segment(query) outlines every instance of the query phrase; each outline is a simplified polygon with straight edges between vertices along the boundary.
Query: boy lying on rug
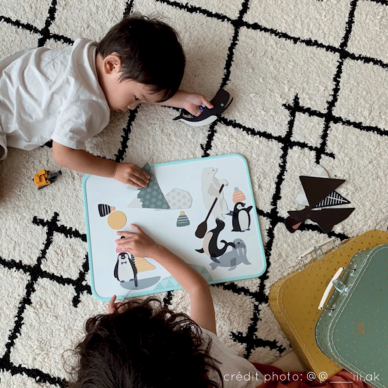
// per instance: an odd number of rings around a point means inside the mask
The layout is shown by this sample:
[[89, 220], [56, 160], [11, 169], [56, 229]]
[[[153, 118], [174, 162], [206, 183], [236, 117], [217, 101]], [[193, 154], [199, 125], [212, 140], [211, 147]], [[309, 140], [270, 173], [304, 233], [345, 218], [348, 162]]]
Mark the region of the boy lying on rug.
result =
[[191, 308], [190, 317], [183, 313], [173, 311], [162, 305], [161, 301], [151, 296], [145, 300], [135, 298], [115, 304], [115, 296], [110, 300], [108, 308], [109, 313], [95, 316], [88, 319], [85, 326], [86, 336], [77, 346], [74, 352], [78, 361], [73, 371], [73, 381], [68, 384], [72, 388], [102, 387], [106, 388], [131, 387], [207, 388], [211, 387], [238, 388], [283, 388], [286, 384], [291, 388], [322, 387], [329, 388], [368, 388], [368, 386], [343, 370], [323, 384], [311, 380], [306, 372], [291, 372], [285, 373], [277, 367], [260, 364], [253, 364], [238, 355], [221, 343], [216, 334], [215, 312], [209, 286], [202, 276], [185, 262], [167, 249], [153, 240], [136, 225], [131, 225], [137, 232], [116, 232], [123, 237], [116, 240], [117, 245], [135, 256], [152, 258], [165, 267], [189, 295]]
[[95, 156], [85, 151], [85, 141], [101, 132], [108, 124], [111, 110], [122, 112], [135, 109], [141, 102], [183, 108], [195, 116], [201, 114], [200, 106], [214, 107], [204, 96], [179, 90], [185, 67], [185, 56], [176, 32], [164, 22], [133, 14], [115, 25], [99, 43], [86, 39], [77, 39], [71, 47], [56, 49], [41, 48], [23, 50], [0, 60], [0, 161], [7, 157], [7, 147], [31, 150], [41, 146], [52, 138], [53, 142], [52, 154], [56, 162], [65, 167], [84, 173], [113, 178], [139, 188], [147, 186], [150, 176], [133, 163], [118, 163]]

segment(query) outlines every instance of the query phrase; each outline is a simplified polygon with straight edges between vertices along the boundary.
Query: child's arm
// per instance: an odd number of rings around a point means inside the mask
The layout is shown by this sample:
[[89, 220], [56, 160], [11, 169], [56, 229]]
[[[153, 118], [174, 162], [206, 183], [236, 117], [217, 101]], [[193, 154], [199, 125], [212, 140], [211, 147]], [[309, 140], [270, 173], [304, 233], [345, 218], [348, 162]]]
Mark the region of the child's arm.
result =
[[173, 107], [182, 108], [195, 116], [200, 115], [201, 111], [200, 106], [205, 106], [212, 110], [213, 106], [203, 95], [194, 93], [190, 93], [182, 90], [178, 90], [173, 97], [168, 100], [161, 103], [157, 103], [157, 105], [169, 106]]
[[200, 326], [216, 334], [216, 324], [214, 307], [209, 287], [204, 278], [196, 271], [190, 267], [187, 263], [163, 246], [158, 244], [153, 240], [136, 225], [131, 225], [138, 233], [127, 232], [121, 231], [116, 233], [120, 236], [124, 236], [126, 238], [115, 240], [119, 247], [124, 249], [136, 256], [153, 258], [167, 270], [178, 282], [189, 295], [191, 304], [191, 318]]
[[148, 174], [136, 165], [131, 163], [118, 163], [111, 160], [107, 160], [93, 155], [83, 150], [76, 150], [65, 146], [53, 141], [53, 149], [52, 151], [54, 160], [62, 166], [79, 172], [106, 177], [111, 177], [123, 183], [132, 185], [139, 188], [146, 187], [148, 184], [150, 178]]

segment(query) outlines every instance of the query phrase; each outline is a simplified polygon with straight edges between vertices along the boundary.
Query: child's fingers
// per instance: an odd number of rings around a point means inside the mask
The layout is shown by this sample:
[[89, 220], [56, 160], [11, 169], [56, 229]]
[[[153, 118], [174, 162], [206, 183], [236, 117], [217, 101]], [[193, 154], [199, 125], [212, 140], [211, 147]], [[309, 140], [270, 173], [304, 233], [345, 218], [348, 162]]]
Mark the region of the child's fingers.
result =
[[123, 181], [123, 183], [130, 185], [136, 188], [137, 189], [141, 189], [145, 187], [142, 185], [140, 185], [136, 183], [130, 179], [125, 180], [127, 181]]
[[214, 107], [210, 102], [210, 101], [203, 97], [202, 98], [202, 105], [206, 106], [207, 108], [212, 109]]
[[142, 179], [148, 182], [150, 180], [151, 176], [138, 166], [134, 165], [133, 172], [133, 174]]
[[137, 171], [135, 171], [136, 176], [137, 175], [148, 184], [151, 178], [151, 176], [149, 175], [143, 170], [139, 168], [139, 170]]
[[137, 168], [135, 169], [135, 173], [141, 177], [142, 177], [146, 180], [150, 180], [151, 176], [142, 169], [140, 167], [136, 166]]
[[109, 302], [108, 307], [108, 311], [110, 314], [114, 312], [115, 310], [115, 305], [116, 295], [113, 295]]
[[[119, 231], [115, 233], [120, 236], [125, 236], [123, 237], [128, 238], [135, 234], [134, 232], [126, 231]], [[117, 240], [115, 241], [121, 241], [119, 240], [121, 239]]]
[[115, 240], [116, 246], [116, 248], [121, 249], [130, 250], [132, 247], [131, 241], [127, 239], [124, 239], [127, 241], [119, 240]]
[[134, 224], [131, 224], [131, 227], [137, 231], [139, 233], [144, 233], [142, 229], [138, 226]]
[[198, 107], [192, 114], [195, 116], [199, 116], [202, 112], [202, 110]]
[[128, 177], [128, 181], [127, 183], [140, 189], [146, 187], [148, 184], [149, 183], [144, 180], [142, 180], [136, 176], [132, 174], [131, 175], [129, 179]]

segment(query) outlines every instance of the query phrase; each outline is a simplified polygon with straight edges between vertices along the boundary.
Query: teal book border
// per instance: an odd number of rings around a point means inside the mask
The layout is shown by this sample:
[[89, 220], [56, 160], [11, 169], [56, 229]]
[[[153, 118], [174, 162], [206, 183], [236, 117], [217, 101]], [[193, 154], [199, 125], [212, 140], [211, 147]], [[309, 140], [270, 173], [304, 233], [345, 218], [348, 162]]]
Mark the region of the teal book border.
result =
[[[262, 271], [256, 274], [228, 278], [215, 280], [207, 282], [210, 284], [222, 283], [230, 281], [249, 279], [261, 276], [265, 271], [267, 267], [263, 244], [261, 236], [256, 207], [247, 161], [241, 154], [228, 154], [226, 155], [213, 156], [205, 158], [207, 160], [229, 157], [238, 157], [243, 160], [247, 176], [248, 176], [249, 191], [252, 199], [252, 205], [254, 208], [253, 217], [255, 221], [259, 239], [261, 255], [263, 259], [263, 267]], [[86, 193], [86, 181], [91, 175], [89, 174], [84, 177], [82, 184], [84, 207], [86, 226], [88, 251], [89, 271], [90, 276], [92, 293], [95, 298], [101, 301], [108, 302], [110, 298], [101, 297], [97, 293], [94, 286], [94, 275], [90, 241], [90, 232], [88, 211]], [[117, 299], [122, 299], [126, 297], [142, 296], [152, 294], [182, 289], [181, 285], [175, 287], [159, 288], [156, 290], [150, 290], [135, 292], [130, 292], [125, 296], [118, 296]], [[150, 165], [151, 167], [168, 166], [166, 165], [180, 164], [204, 160], [204, 158], [195, 158], [192, 159], [155, 164]]]

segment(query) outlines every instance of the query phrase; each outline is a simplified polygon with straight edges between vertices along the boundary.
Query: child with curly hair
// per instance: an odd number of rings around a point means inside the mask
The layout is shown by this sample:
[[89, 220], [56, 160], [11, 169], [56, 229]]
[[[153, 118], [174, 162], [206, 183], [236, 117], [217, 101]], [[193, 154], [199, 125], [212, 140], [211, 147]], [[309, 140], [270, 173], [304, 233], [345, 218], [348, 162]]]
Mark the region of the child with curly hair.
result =
[[216, 334], [215, 312], [209, 286], [202, 276], [169, 250], [156, 242], [136, 225], [131, 225], [138, 233], [126, 232], [117, 232], [122, 238], [116, 240], [118, 247], [131, 253], [135, 256], [152, 258], [165, 267], [189, 295], [191, 309], [190, 316], [183, 313], [175, 312], [162, 305], [161, 301], [153, 297], [144, 300], [138, 299], [131, 299], [121, 302], [115, 302], [115, 295], [109, 302], [109, 313], [89, 318], [86, 324], [86, 336], [76, 348], [78, 363], [73, 372], [73, 382], [69, 385], [74, 388], [144, 388], [169, 387], [202, 388], [214, 387], [255, 388], [263, 382], [263, 375], [247, 360], [239, 356], [220, 342]]

